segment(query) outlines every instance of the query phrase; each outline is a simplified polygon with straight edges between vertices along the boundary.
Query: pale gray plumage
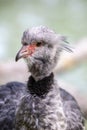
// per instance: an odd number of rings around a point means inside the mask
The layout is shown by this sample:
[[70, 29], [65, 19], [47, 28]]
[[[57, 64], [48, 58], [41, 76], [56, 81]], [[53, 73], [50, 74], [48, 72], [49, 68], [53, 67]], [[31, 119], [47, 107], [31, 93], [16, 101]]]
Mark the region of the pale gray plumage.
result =
[[[39, 79], [37, 78], [41, 79], [46, 76], [50, 74], [56, 65], [57, 64], [60, 53], [63, 50], [72, 51], [68, 44], [66, 42], [66, 37], [64, 36], [62, 36], [53, 32], [53, 31], [46, 27], [42, 26], [38, 27], [35, 27], [34, 29], [34, 27], [29, 30], [27, 30], [23, 33], [22, 42], [23, 43], [27, 43], [29, 44], [33, 42], [44, 42], [42, 47], [38, 48], [37, 49], [33, 54], [32, 56], [29, 56], [29, 58], [24, 59], [27, 60], [27, 63], [29, 67], [28, 66], [29, 70], [29, 71], [33, 70], [32, 73], [33, 77], [37, 80]], [[37, 67], [33, 67], [32, 63], [33, 64], [36, 64], [36, 62], [39, 66], [40, 65], [37, 69], [38, 70], [35, 70], [33, 69]], [[37, 60], [37, 59], [41, 59], [42, 60]], [[45, 62], [45, 64], [42, 63]], [[44, 72], [43, 70], [44, 67]]]
[[[20, 96], [13, 98], [15, 97], [10, 94], [11, 99], [13, 99], [13, 102], [8, 102], [11, 107], [13, 111], [13, 114], [10, 119], [8, 117], [4, 118], [9, 121], [13, 123], [13, 124], [10, 129], [9, 123], [6, 124], [6, 128], [0, 126], [0, 130], [84, 130], [84, 119], [81, 112], [79, 107], [75, 99], [68, 93], [64, 90], [60, 88], [55, 79], [53, 74], [53, 70], [55, 67], [59, 58], [60, 53], [62, 50], [71, 51], [72, 51], [67, 42], [65, 37], [58, 34], [48, 28], [43, 26], [38, 26], [40, 27], [34, 27], [30, 29], [27, 30], [23, 33], [22, 42], [23, 47], [22, 48], [18, 53], [16, 57], [16, 61], [20, 58], [24, 57], [24, 58], [27, 63], [28, 69], [31, 74], [31, 75], [28, 80], [27, 85], [18, 85], [24, 89], [19, 89], [23, 92], [20, 92], [16, 87], [16, 91], [18, 91]], [[6, 104], [3, 110], [3, 103], [1, 106], [1, 110], [2, 110], [4, 114], [6, 110], [9, 115], [9, 108], [6, 107]], [[2, 116], [2, 114], [0, 114], [0, 120], [1, 126], [5, 120], [1, 120]], [[2, 89], [1, 90], [1, 97], [4, 95]], [[33, 49], [29, 50], [27, 49], [32, 48], [33, 43], [34, 44]], [[13, 88], [12, 86], [10, 91], [9, 89], [10, 92], [14, 89]], [[4, 98], [1, 98], [1, 101], [3, 100], [4, 103]], [[17, 82], [14, 86], [18, 86]], [[8, 96], [6, 94], [5, 100]], [[9, 85], [13, 86], [13, 83]], [[8, 124], [8, 128], [7, 129], [7, 124]]]

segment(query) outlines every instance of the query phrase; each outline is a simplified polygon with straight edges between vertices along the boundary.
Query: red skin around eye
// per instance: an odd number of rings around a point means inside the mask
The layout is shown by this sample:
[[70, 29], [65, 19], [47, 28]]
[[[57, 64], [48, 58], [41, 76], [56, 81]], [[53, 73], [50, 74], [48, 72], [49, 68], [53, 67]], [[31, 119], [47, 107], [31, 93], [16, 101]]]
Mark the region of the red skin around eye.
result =
[[27, 48], [29, 56], [30, 55], [32, 55], [32, 54], [35, 50], [36, 49], [36, 45], [29, 45]]

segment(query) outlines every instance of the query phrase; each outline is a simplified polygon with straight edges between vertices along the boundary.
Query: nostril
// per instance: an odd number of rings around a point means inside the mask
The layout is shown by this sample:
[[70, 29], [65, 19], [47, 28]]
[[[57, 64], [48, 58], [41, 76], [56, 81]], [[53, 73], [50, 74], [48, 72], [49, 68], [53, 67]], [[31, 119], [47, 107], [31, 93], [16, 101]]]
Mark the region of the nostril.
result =
[[29, 44], [25, 42], [24, 41], [23, 45], [26, 46]]

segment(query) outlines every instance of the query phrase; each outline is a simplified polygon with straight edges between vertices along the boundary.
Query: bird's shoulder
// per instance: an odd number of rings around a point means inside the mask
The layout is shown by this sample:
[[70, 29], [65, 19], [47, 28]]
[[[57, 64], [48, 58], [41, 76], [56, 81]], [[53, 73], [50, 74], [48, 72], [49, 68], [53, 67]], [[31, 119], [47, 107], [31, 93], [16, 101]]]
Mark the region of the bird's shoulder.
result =
[[82, 113], [80, 108], [75, 98], [69, 93], [65, 90], [61, 88], [60, 89], [60, 93], [63, 104], [63, 106], [65, 114], [67, 120], [68, 128], [67, 129], [71, 128], [71, 130], [78, 130], [76, 129], [80, 130], [83, 130], [84, 128], [85, 120]]

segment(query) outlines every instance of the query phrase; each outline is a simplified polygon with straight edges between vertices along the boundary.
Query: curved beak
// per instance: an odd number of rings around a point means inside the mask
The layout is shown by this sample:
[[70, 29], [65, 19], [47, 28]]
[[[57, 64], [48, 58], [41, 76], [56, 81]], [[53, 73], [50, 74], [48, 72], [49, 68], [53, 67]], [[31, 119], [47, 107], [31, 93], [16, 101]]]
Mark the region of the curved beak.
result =
[[19, 59], [27, 57], [29, 53], [28, 48], [28, 46], [23, 46], [18, 52], [15, 58], [15, 61], [18, 61]]
[[15, 58], [15, 61], [18, 61], [19, 59], [28, 57], [30, 54], [31, 56], [34, 51], [36, 47], [36, 45], [26, 45], [28, 46], [24, 46], [20, 49]]

